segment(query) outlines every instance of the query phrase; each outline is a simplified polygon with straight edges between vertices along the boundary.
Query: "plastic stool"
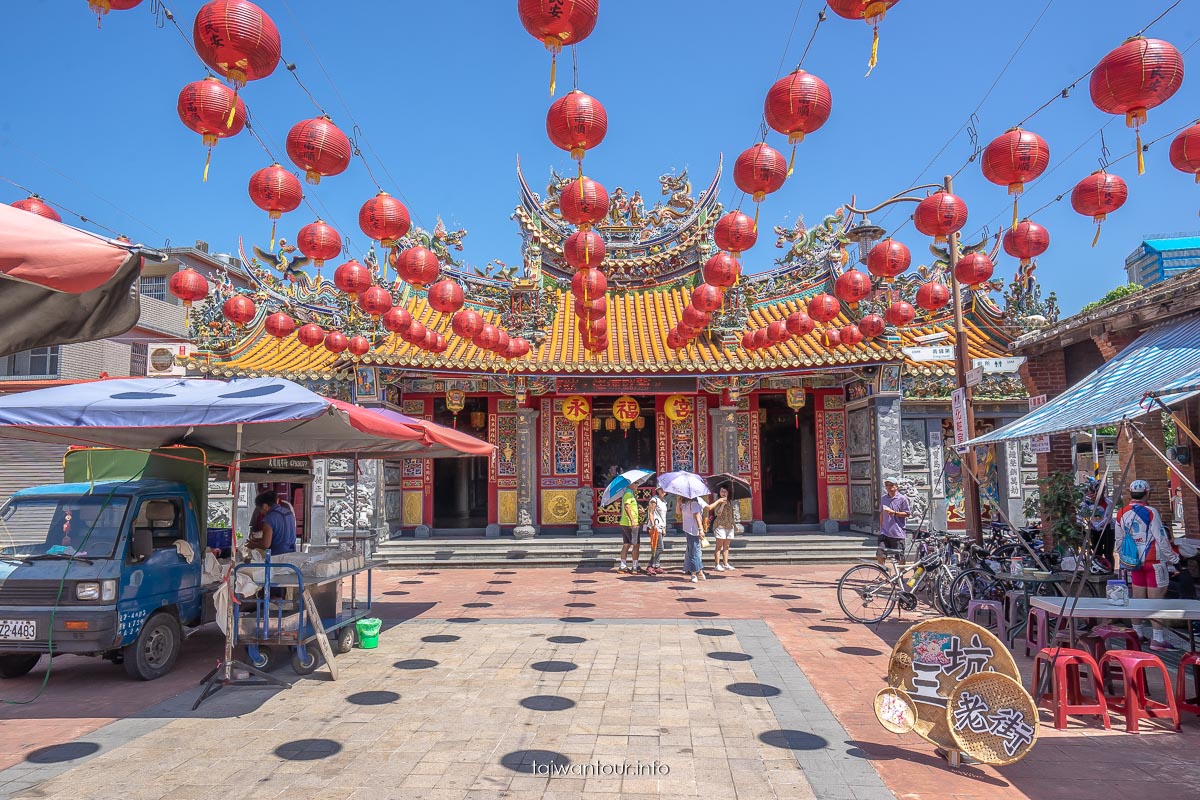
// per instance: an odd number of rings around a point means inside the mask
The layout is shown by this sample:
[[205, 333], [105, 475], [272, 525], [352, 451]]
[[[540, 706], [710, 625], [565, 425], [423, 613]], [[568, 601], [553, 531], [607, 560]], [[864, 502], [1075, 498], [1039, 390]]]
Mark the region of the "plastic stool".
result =
[[1002, 603], [995, 600], [969, 600], [966, 614], [966, 621], [976, 622], [977, 611], [988, 611], [995, 620], [997, 636], [1003, 641], [1007, 639], [1007, 626]]
[[1025, 653], [1027, 657], [1033, 652], [1037, 652], [1047, 647], [1048, 643], [1048, 637], [1049, 617], [1047, 612], [1043, 609], [1031, 607], [1028, 611], [1025, 629]]
[[[1139, 733], [1139, 720], [1159, 718], [1171, 720], [1175, 731], [1181, 730], [1179, 713], [1169, 675], [1163, 662], [1156, 655], [1132, 650], [1113, 650], [1107, 652], [1100, 661], [1102, 673], [1106, 673], [1111, 669], [1119, 669], [1123, 675], [1124, 695], [1120, 697], [1108, 696], [1108, 706], [1126, 717], [1126, 733]], [[1157, 669], [1162, 675], [1165, 688], [1165, 703], [1146, 697], [1146, 670]]]
[[[1101, 668], [1088, 652], [1080, 650], [1056, 647], [1040, 649], [1034, 659], [1031, 690], [1039, 708], [1046, 707], [1053, 713], [1055, 729], [1066, 729], [1068, 715], [1098, 715], [1107, 731], [1112, 728], [1106, 698], [1099, 685]], [[1091, 681], [1091, 697], [1084, 697], [1080, 667], [1087, 667]], [[1043, 665], [1052, 671], [1050, 692], [1040, 692]]]
[[1108, 639], [1121, 639], [1125, 646], [1119, 649], [1138, 651], [1142, 650], [1139, 633], [1133, 628], [1118, 627], [1110, 625], [1100, 625], [1092, 628], [1090, 635], [1100, 639], [1107, 645]]
[[1005, 614], [1006, 624], [1007, 629], [1011, 630], [1015, 628], [1024, 617], [1026, 610], [1026, 600], [1023, 590], [1011, 589], [1006, 591], [1003, 598]]
[[[1182, 658], [1178, 668], [1175, 686], [1175, 699], [1179, 711], [1200, 714], [1200, 654], [1194, 653], [1186, 653]], [[1186, 692], [1188, 667], [1191, 667], [1192, 680], [1198, 696], [1189, 699]]]

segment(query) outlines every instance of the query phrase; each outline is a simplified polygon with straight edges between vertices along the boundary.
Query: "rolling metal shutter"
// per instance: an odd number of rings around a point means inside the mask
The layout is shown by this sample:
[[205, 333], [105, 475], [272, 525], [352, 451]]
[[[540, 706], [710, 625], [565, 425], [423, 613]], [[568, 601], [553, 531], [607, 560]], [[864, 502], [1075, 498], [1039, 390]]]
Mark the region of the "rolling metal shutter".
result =
[[36, 485], [51, 483], [61, 483], [63, 478], [62, 458], [68, 447], [62, 445], [0, 439], [0, 503], [5, 502], [14, 491]]

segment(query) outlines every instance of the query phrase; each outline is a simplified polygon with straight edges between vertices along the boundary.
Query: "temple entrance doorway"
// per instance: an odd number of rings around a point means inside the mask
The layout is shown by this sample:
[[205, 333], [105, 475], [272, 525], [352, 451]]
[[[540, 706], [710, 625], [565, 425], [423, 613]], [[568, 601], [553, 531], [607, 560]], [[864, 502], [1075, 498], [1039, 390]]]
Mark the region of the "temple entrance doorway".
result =
[[[484, 529], [488, 522], [488, 466], [486, 457], [433, 458], [433, 528], [438, 529]], [[483, 414], [486, 420], [487, 398], [468, 398], [457, 416], [448, 410], [444, 399], [438, 398], [434, 405], [434, 422], [476, 433], [468, 427], [473, 415]]]
[[[593, 460], [592, 471], [594, 488], [601, 491], [617, 474], [635, 468], [656, 470], [656, 418], [654, 397], [634, 397], [640, 409], [638, 418], [624, 429], [613, 415], [615, 397], [593, 398], [593, 419], [592, 442]], [[616, 526], [615, 505], [604, 509], [597, 508], [597, 526]]]
[[819, 522], [815, 437], [815, 421], [812, 399], [797, 412], [787, 406], [785, 394], [759, 394], [763, 522], [770, 525], [806, 524]]

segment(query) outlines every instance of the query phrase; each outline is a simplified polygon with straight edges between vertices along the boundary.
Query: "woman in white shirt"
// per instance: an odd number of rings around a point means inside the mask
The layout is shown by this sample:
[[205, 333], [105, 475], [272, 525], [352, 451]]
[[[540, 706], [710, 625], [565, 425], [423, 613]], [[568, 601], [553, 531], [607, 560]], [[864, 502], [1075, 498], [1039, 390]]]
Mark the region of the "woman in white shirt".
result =
[[647, 571], [651, 574], [660, 574], [662, 570], [659, 563], [659, 559], [666, 528], [666, 504], [665, 500], [666, 492], [660, 487], [655, 489], [648, 503], [646, 528], [648, 532], [652, 549], [649, 566]]

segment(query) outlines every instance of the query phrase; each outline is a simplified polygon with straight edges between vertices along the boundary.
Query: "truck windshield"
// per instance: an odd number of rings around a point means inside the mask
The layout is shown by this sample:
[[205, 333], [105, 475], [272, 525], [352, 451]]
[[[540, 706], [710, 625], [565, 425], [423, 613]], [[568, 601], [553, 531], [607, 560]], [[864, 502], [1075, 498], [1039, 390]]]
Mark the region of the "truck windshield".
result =
[[15, 497], [0, 510], [0, 555], [19, 558], [43, 555], [77, 556], [99, 558], [112, 557], [120, 534], [130, 499], [123, 497], [85, 495], [65, 497]]

